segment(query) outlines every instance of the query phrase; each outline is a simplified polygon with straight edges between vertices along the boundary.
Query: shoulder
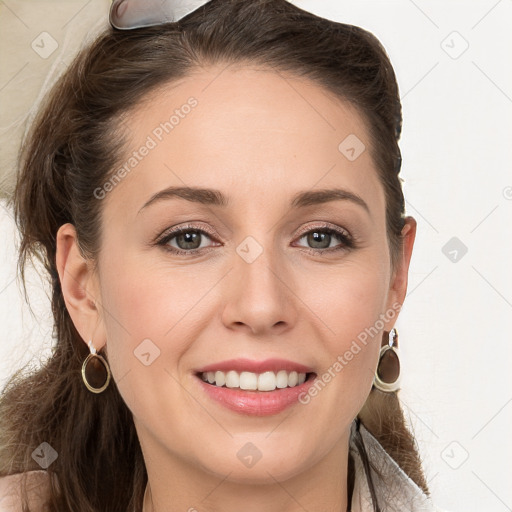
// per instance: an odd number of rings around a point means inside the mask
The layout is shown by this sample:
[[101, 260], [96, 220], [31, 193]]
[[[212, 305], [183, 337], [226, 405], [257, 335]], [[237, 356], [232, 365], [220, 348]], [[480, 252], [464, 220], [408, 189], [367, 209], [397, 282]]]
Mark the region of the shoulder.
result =
[[21, 491], [24, 478], [26, 478], [27, 494], [28, 492], [30, 510], [36, 512], [44, 512], [44, 505], [49, 493], [49, 476], [47, 472], [43, 470], [36, 470], [23, 473], [14, 474], [0, 477], [0, 512], [22, 512]]
[[[406, 510], [414, 512], [446, 512], [435, 506], [430, 496], [426, 495], [417, 485], [398, 465], [384, 449], [373, 435], [361, 423], [359, 427], [365, 450], [372, 464], [370, 471], [379, 503], [385, 503], [389, 512], [402, 512]], [[370, 505], [372, 501], [362, 461], [355, 446], [351, 442], [351, 449], [355, 458], [356, 470], [356, 482], [353, 509], [358, 512], [365, 512], [373, 509]]]

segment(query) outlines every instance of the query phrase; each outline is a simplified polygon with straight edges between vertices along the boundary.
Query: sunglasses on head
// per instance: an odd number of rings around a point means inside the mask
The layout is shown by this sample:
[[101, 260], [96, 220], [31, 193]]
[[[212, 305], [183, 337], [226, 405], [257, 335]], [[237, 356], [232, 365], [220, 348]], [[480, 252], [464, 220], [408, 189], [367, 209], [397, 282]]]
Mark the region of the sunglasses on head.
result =
[[110, 10], [109, 17], [110, 24], [116, 29], [125, 30], [161, 25], [165, 23], [176, 22], [210, 1], [211, 0], [113, 0]]

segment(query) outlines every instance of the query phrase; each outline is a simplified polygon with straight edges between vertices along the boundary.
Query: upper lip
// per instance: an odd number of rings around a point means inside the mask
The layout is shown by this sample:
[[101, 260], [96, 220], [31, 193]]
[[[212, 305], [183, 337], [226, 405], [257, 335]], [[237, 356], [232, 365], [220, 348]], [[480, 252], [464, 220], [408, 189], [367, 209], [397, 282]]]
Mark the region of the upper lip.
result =
[[298, 373], [309, 373], [313, 372], [313, 369], [307, 366], [288, 360], [275, 358], [259, 361], [242, 358], [226, 360], [210, 364], [197, 370], [197, 373], [202, 373], [212, 371], [222, 371], [224, 372], [232, 370], [239, 372], [246, 371], [256, 373], [263, 373], [267, 371], [277, 372], [283, 370], [290, 372], [295, 371]]

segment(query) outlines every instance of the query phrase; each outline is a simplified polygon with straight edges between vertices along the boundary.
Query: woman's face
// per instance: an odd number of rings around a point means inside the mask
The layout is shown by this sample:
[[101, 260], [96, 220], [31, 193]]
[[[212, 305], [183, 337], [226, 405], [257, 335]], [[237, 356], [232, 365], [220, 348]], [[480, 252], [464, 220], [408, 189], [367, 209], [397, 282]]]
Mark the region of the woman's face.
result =
[[[346, 455], [349, 425], [362, 407], [371, 388], [384, 329], [392, 329], [404, 294], [411, 242], [397, 274], [392, 276], [386, 231], [384, 191], [371, 157], [368, 132], [356, 110], [331, 98], [323, 88], [267, 70], [217, 66], [205, 69], [175, 85], [162, 89], [122, 122], [129, 135], [128, 147], [119, 166], [118, 179], [97, 192], [102, 210], [101, 254], [93, 292], [98, 304], [98, 324], [90, 327], [96, 349], [105, 344], [114, 380], [133, 417], [145, 455], [159, 465], [172, 460], [178, 465], [236, 481], [267, 482], [291, 477], [330, 457]], [[236, 374], [242, 373], [241, 387], [259, 385], [264, 389], [294, 384], [293, 368], [308, 379], [297, 387], [244, 391], [237, 388]], [[218, 380], [228, 379], [229, 387], [204, 382], [198, 372], [208, 368]]]

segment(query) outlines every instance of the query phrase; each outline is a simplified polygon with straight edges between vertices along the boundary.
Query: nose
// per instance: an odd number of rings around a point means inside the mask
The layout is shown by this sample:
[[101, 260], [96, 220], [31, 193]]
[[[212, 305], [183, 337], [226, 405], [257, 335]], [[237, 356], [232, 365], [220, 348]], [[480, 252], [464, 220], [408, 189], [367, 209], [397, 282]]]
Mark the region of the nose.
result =
[[294, 284], [294, 277], [284, 258], [259, 243], [253, 237], [248, 237], [238, 246], [234, 255], [234, 265], [229, 275], [226, 292], [226, 300], [222, 318], [224, 324], [227, 328], [242, 330], [252, 335], [262, 337], [280, 334], [292, 328], [298, 319], [298, 298], [293, 294]]

